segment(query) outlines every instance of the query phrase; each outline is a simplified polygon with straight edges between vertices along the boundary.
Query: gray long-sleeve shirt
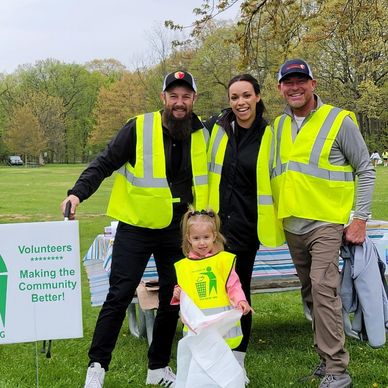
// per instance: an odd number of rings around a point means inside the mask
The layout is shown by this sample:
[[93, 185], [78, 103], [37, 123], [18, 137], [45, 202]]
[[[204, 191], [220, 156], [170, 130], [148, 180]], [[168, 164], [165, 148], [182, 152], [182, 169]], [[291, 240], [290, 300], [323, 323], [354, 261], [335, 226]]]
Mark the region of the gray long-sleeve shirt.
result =
[[[357, 178], [355, 206], [353, 217], [365, 220], [368, 219], [371, 213], [371, 205], [374, 187], [375, 175], [375, 171], [370, 161], [368, 149], [358, 127], [348, 115], [342, 122], [340, 129], [334, 142], [329, 157], [329, 161], [335, 165], [351, 165]], [[283, 226], [285, 230], [295, 234], [304, 234], [326, 223], [326, 222], [319, 221], [294, 217], [289, 217], [284, 220]], [[300, 128], [298, 126], [290, 106], [286, 107], [284, 112], [292, 118], [292, 135], [294, 140], [300, 129], [309, 119], [323, 103], [319, 96], [315, 95], [317, 106], [304, 120]]]

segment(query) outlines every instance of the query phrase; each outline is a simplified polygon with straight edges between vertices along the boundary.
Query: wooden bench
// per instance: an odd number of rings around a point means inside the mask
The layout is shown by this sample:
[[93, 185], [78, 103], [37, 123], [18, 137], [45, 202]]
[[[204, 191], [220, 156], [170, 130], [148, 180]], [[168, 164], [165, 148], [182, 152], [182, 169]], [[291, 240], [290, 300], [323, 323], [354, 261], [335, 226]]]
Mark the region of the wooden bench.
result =
[[41, 167], [42, 165], [36, 162], [30, 162], [28, 161], [25, 166], [28, 167], [34, 168], [37, 167]]

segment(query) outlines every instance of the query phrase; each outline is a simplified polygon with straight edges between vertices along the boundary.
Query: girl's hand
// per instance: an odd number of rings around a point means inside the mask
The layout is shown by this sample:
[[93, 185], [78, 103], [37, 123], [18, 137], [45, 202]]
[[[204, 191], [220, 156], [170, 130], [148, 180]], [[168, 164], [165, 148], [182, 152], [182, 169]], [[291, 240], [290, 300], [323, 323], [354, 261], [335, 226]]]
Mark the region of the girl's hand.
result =
[[181, 288], [177, 285], [176, 285], [173, 292], [173, 296], [176, 300], [180, 301]]
[[250, 312], [254, 313], [254, 311], [251, 307], [247, 301], [240, 301], [238, 304], [237, 308], [242, 311], [243, 315], [247, 315]]

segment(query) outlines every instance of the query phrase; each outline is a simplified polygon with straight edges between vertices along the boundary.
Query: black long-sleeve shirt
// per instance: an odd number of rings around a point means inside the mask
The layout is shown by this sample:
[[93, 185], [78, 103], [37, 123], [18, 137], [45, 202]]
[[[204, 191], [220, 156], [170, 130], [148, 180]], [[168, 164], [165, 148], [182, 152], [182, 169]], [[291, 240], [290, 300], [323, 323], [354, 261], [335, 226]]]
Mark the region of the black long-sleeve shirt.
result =
[[229, 138], [227, 145], [222, 169], [220, 187], [220, 206], [219, 213], [221, 221], [221, 230], [227, 240], [227, 249], [234, 252], [246, 251], [259, 248], [259, 243], [257, 235], [257, 194], [256, 173], [257, 159], [261, 140], [267, 123], [261, 116], [257, 116], [251, 128], [246, 129], [238, 126], [232, 111], [228, 108], [218, 119], [211, 118], [205, 123], [210, 132], [215, 122], [224, 128]]

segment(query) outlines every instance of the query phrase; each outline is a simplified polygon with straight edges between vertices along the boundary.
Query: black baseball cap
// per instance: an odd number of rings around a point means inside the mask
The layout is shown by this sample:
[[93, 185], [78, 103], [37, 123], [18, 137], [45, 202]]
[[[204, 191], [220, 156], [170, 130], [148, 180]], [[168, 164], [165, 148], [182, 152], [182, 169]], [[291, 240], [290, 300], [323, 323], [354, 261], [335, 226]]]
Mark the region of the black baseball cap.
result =
[[197, 92], [197, 88], [195, 82], [195, 81], [191, 73], [184, 71], [180, 70], [167, 74], [164, 79], [162, 91], [166, 91], [174, 82], [178, 82], [178, 81], [186, 83], [195, 93]]
[[278, 82], [280, 83], [284, 77], [294, 73], [303, 74], [307, 76], [311, 79], [314, 79], [311, 69], [307, 63], [301, 59], [293, 59], [285, 62], [280, 68], [278, 75]]

